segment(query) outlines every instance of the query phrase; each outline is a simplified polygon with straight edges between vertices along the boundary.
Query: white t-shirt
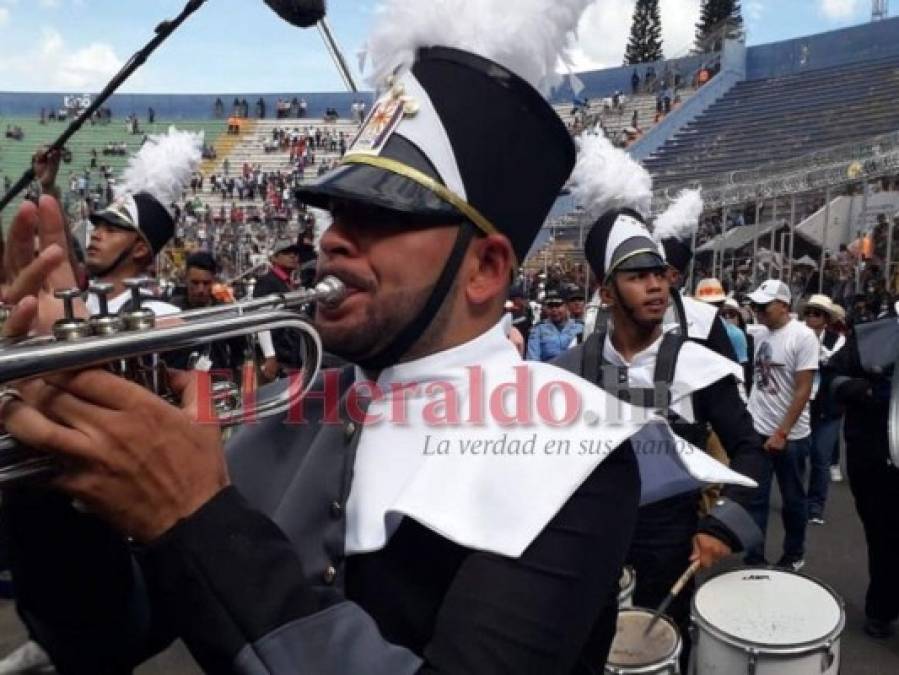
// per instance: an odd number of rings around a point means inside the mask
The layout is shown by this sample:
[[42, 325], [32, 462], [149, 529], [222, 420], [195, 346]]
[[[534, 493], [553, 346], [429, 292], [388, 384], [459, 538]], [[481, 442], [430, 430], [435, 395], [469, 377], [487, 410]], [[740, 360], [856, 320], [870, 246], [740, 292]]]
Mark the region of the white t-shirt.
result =
[[[755, 338], [755, 384], [750, 395], [749, 408], [757, 432], [769, 437], [784, 421], [794, 395], [797, 371], [818, 371], [820, 346], [817, 335], [803, 323], [792, 319], [783, 327], [772, 332], [763, 326], [752, 326], [752, 333]], [[789, 434], [789, 440], [800, 440], [810, 435], [809, 408], [808, 403]]]

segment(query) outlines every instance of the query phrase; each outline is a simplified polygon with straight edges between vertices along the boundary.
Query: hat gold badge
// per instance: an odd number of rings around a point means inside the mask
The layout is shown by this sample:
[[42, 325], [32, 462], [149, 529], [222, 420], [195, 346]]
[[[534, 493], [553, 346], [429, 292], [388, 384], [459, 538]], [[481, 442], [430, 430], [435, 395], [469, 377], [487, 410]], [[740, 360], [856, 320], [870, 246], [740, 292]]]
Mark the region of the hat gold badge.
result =
[[351, 144], [347, 154], [379, 155], [389, 139], [396, 130], [403, 119], [413, 117], [418, 114], [421, 107], [419, 102], [412, 97], [405, 94], [405, 87], [392, 75], [387, 82], [387, 91], [374, 105], [370, 113], [356, 137]]

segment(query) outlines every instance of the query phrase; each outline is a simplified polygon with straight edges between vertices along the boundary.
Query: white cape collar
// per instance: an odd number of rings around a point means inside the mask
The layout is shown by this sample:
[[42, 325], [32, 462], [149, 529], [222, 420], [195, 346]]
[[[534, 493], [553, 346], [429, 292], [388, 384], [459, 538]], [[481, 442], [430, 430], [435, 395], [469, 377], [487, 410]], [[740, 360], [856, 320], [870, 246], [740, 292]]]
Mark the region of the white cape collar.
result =
[[[699, 344], [688, 340], [682, 344], [678, 353], [673, 381], [671, 385], [670, 408], [688, 423], [695, 423], [695, 418], [692, 405], [692, 394], [730, 376], [734, 377], [738, 383], [744, 383], [744, 369], [735, 362]], [[661, 337], [648, 348], [636, 355], [628, 367], [629, 384], [633, 387], [652, 388], [656, 361], [662, 341]], [[611, 336], [607, 334], [603, 348], [604, 353], [609, 361], [617, 365], [626, 363], [617, 351], [611, 341]]]
[[[754, 482], [718, 463], [694, 447], [674, 439], [671, 431], [659, 417], [622, 403], [576, 375], [544, 363], [523, 361], [498, 326], [458, 347], [382, 371], [376, 384], [386, 396], [371, 403], [357, 449], [347, 511], [346, 554], [370, 552], [383, 548], [404, 517], [410, 517], [449, 540], [466, 547], [516, 557], [523, 552], [605, 457], [629, 437], [633, 439], [641, 471], [642, 501], [648, 503], [709, 483], [732, 483], [754, 487]], [[533, 402], [542, 400], [538, 392], [566, 389], [578, 393], [582, 412], [572, 423], [553, 427], [541, 422]], [[517, 377], [530, 381], [530, 395], [521, 397], [533, 416], [531, 423], [512, 423], [491, 412], [491, 396], [505, 391], [508, 411], [516, 399], [512, 389]], [[558, 393], [549, 398], [546, 413], [560, 417], [565, 408]], [[448, 406], [459, 412], [459, 424], [438, 424], [447, 419]], [[459, 405], [438, 405], [455, 400]]]
[[[686, 315], [688, 337], [692, 339], [707, 340], [716, 319], [718, 321], [718, 311], [716, 307], [687, 296], [681, 297]], [[679, 326], [674, 311], [673, 306], [669, 306], [664, 321], [664, 331], [676, 330]]]

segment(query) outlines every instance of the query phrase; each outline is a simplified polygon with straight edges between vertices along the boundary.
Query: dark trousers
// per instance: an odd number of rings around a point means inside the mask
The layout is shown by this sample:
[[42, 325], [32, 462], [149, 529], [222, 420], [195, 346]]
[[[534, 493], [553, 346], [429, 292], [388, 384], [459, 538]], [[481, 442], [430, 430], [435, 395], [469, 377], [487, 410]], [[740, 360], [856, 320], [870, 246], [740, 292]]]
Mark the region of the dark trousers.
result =
[[896, 506], [899, 495], [899, 469], [889, 465], [883, 457], [872, 454], [869, 442], [859, 441], [851, 442], [847, 440], [846, 462], [849, 481], [858, 513], [863, 525], [868, 549], [869, 584], [866, 597], [865, 612], [867, 617], [884, 621], [893, 621], [899, 618], [899, 525], [899, 510]]
[[838, 464], [839, 452], [839, 435], [841, 418], [813, 420], [810, 451], [810, 468], [808, 488], [808, 517], [823, 517], [830, 483], [830, 467], [836, 454]]
[[[805, 534], [808, 517], [807, 501], [804, 483], [805, 464], [809, 453], [810, 437], [788, 442], [784, 450], [776, 453], [766, 453], [768, 458], [763, 475], [759, 479], [759, 486], [755, 492], [748, 510], [765, 536], [767, 530], [771, 485], [776, 474], [783, 502], [782, 516], [785, 533], [783, 548], [784, 557], [796, 560], [804, 557]], [[763, 544], [747, 552], [746, 561], [750, 564], [765, 564], [764, 539]]]
[[[692, 540], [697, 531], [698, 521], [699, 493], [691, 492], [642, 507], [639, 511], [637, 527], [627, 560], [634, 568], [636, 573], [635, 606], [654, 610], [667, 596], [672, 586], [689, 566], [689, 558], [692, 551]], [[689, 629], [690, 619], [690, 605], [695, 587], [691, 581], [669, 606], [667, 613], [677, 625], [684, 643], [681, 659], [681, 670], [685, 673], [690, 651]]]

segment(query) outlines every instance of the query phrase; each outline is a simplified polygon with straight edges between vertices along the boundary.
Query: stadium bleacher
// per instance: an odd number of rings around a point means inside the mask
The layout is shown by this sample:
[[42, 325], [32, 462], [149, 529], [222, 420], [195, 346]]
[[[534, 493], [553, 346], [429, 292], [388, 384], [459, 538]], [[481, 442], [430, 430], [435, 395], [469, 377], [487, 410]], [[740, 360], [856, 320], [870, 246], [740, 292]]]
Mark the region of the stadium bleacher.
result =
[[[81, 173], [91, 165], [91, 150], [97, 149], [97, 166], [106, 165], [116, 174], [126, 165], [128, 157], [139, 149], [145, 133], [151, 134], [164, 132], [171, 124], [160, 120], [151, 125], [141, 121], [139, 134], [133, 135], [126, 129], [125, 120], [114, 120], [108, 124], [85, 125], [68, 143], [67, 148], [72, 152], [72, 161], [61, 165], [58, 180], [61, 188], [66, 188], [71, 175]], [[32, 154], [41, 146], [50, 144], [65, 129], [65, 123], [49, 121], [45, 124], [34, 118], [0, 118], [0, 132], [5, 132], [7, 126], [20, 127], [24, 133], [22, 141], [0, 136], [0, 182], [4, 176], [14, 182], [30, 166]], [[226, 122], [214, 120], [180, 120], [175, 124], [179, 129], [205, 132], [205, 144], [215, 147], [220, 138], [224, 138]], [[109, 144], [123, 144], [127, 146], [127, 155], [103, 155], [103, 148]], [[100, 173], [95, 169], [90, 183], [95, 187]], [[5, 211], [14, 212], [15, 203]]]
[[778, 163], [819, 150], [843, 144], [866, 140], [899, 129], [899, 108], [895, 104], [895, 91], [899, 82], [899, 55], [887, 58], [817, 70], [775, 78], [741, 82], [701, 115], [672, 137], [644, 163], [653, 175], [656, 188], [673, 188], [709, 180], [734, 171], [769, 165], [775, 168]]

